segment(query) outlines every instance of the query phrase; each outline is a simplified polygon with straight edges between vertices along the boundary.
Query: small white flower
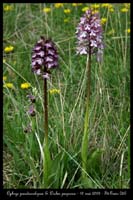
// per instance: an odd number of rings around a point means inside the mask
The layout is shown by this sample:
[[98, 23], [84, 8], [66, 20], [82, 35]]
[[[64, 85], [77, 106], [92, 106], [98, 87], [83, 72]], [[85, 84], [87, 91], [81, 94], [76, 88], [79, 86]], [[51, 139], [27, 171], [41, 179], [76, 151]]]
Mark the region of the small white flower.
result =
[[54, 60], [52, 58], [48, 57], [46, 57], [46, 62], [52, 62]]
[[85, 30], [89, 30], [90, 32], [90, 26], [91, 25], [87, 24], [84, 26]]
[[35, 47], [35, 51], [36, 49], [37, 51], [41, 49], [41, 48], [42, 47], [39, 46]]
[[54, 65], [53, 61], [52, 63], [47, 63], [47, 65], [48, 69], [49, 69], [54, 66]]
[[36, 65], [36, 61], [33, 61], [32, 64], [32, 66], [35, 66]]
[[52, 44], [50, 43], [45, 43], [45, 47], [50, 48], [52, 47]]
[[41, 70], [39, 68], [37, 71], [36, 69], [36, 74], [39, 75], [41, 74]]
[[86, 32], [82, 32], [79, 37], [84, 38], [88, 35], [87, 34]]
[[42, 59], [38, 59], [34, 61], [40, 65], [42, 65]]
[[48, 52], [48, 54], [54, 55], [56, 53], [54, 51], [49, 49]]
[[77, 49], [77, 53], [81, 54], [79, 55], [86, 54], [87, 54], [87, 49], [85, 48], [78, 47]]
[[93, 30], [90, 32], [90, 36], [96, 36], [96, 34]]
[[34, 54], [33, 53], [32, 58], [35, 58], [36, 56], [36, 54]]
[[81, 19], [80, 24], [84, 24], [86, 20], [83, 16], [82, 18], [81, 16], [80, 21]]
[[95, 40], [91, 40], [91, 42], [90, 46], [93, 47], [97, 47], [97, 44]]
[[49, 75], [50, 74], [46, 73], [41, 76], [45, 79], [49, 79]]
[[44, 52], [42, 51], [36, 54], [39, 55], [42, 57], [44, 56]]

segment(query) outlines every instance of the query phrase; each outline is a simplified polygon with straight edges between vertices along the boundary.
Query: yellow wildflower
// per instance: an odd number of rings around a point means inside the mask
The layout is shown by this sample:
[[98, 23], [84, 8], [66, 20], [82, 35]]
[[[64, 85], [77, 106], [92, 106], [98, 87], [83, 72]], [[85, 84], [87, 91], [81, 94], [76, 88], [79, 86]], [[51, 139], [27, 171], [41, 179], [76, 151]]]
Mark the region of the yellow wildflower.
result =
[[6, 81], [7, 79], [7, 77], [5, 76], [3, 76], [3, 81]]
[[96, 9], [100, 7], [100, 5], [98, 4], [91, 4], [91, 8]]
[[129, 28], [125, 30], [125, 32], [130, 33], [130, 28]]
[[83, 4], [81, 3], [72, 3], [72, 6], [76, 7], [77, 6], [81, 6]]
[[14, 87], [15, 86], [11, 83], [5, 83], [3, 86], [3, 87], [13, 89]]
[[77, 5], [78, 7], [78, 3], [72, 3], [72, 6], [76, 7]]
[[121, 12], [128, 12], [128, 9], [127, 8], [123, 8], [122, 7]]
[[30, 83], [22, 83], [21, 85], [21, 89], [27, 89], [32, 86], [31, 85]]
[[108, 6], [109, 9], [112, 9], [113, 7], [112, 3], [111, 5], [110, 3]]
[[111, 4], [107, 3], [102, 3], [101, 7], [104, 7], [109, 8]]
[[94, 10], [93, 9], [92, 14], [98, 13], [100, 11], [96, 10]]
[[83, 7], [82, 10], [84, 12], [85, 12], [90, 8], [88, 7]]
[[64, 9], [64, 13], [67, 14], [68, 14], [72, 11], [69, 9]]
[[63, 7], [63, 3], [56, 3], [54, 4], [55, 8], [58, 8]]
[[114, 8], [109, 8], [109, 12], [114, 12]]
[[50, 94], [60, 94], [60, 90], [58, 89], [53, 89], [49, 90]]
[[65, 23], [69, 22], [69, 18], [65, 18], [64, 20], [64, 24]]
[[13, 9], [12, 6], [8, 5], [5, 5], [4, 7], [4, 11], [11, 11]]
[[105, 24], [107, 22], [107, 18], [101, 18], [101, 24]]
[[7, 46], [9, 47], [5, 47], [4, 52], [7, 53], [11, 52], [15, 49], [14, 48], [13, 46]]
[[6, 59], [3, 59], [3, 63], [6, 63]]
[[83, 4], [81, 3], [72, 3], [73, 8], [74, 7], [81, 6]]
[[48, 13], [51, 11], [51, 8], [45, 7], [44, 9], [43, 7], [43, 12]]
[[129, 8], [128, 9], [130, 8], [130, 3], [124, 3], [125, 8]]

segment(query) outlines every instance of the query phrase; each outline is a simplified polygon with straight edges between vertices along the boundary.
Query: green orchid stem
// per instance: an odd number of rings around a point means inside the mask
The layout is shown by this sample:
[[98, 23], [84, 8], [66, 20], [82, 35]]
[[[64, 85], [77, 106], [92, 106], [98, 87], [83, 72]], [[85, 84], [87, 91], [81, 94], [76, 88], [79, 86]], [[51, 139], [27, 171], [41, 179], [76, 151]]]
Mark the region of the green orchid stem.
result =
[[91, 75], [91, 53], [90, 51], [87, 57], [87, 90], [86, 105], [86, 110], [84, 122], [84, 131], [82, 141], [81, 153], [82, 163], [82, 169], [83, 167], [82, 173], [82, 177], [84, 178], [86, 177], [86, 173], [85, 173], [87, 166], [87, 160], [88, 144], [88, 136], [89, 120], [89, 112], [90, 96], [90, 91]]

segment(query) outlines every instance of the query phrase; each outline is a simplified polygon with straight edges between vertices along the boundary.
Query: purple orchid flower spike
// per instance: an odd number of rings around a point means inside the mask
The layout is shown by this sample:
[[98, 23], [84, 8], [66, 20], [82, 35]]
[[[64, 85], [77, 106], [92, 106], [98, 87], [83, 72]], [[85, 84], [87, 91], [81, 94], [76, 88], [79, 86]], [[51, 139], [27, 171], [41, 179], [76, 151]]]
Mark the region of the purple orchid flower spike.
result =
[[39, 75], [44, 79], [48, 79], [49, 77], [50, 72], [49, 71], [50, 69], [55, 68], [58, 66], [58, 55], [57, 50], [53, 41], [49, 39], [44, 39], [46, 38], [42, 37], [41, 38], [36, 44], [33, 49], [32, 54], [32, 71], [38, 75]]
[[100, 18], [98, 13], [93, 13], [93, 11], [91, 10], [87, 10], [83, 17], [81, 17], [80, 22], [77, 27], [76, 33], [78, 41], [77, 46], [77, 54], [81, 54], [79, 55], [85, 54], [89, 54], [89, 50], [92, 54], [96, 53], [98, 63], [102, 61], [104, 45], [103, 44], [103, 38], [102, 33], [103, 33], [100, 21]]

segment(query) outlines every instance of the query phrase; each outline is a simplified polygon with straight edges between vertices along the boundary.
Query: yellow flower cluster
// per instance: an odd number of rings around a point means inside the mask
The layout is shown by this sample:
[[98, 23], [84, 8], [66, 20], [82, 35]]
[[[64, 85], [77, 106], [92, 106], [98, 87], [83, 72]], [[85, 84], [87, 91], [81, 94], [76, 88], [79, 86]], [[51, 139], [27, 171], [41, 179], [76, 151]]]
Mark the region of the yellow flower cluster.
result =
[[93, 9], [92, 14], [98, 13], [100, 11], [96, 10], [94, 10]]
[[58, 89], [52, 89], [48, 91], [50, 92], [48, 93], [53, 94], [60, 94], [60, 90]]
[[125, 30], [125, 32], [130, 33], [130, 28], [129, 28]]
[[64, 13], [67, 14], [71, 13], [71, 10], [69, 9], [64, 9]]
[[14, 89], [14, 87], [13, 83], [8, 83], [10, 82], [5, 83], [6, 79], [7, 81], [7, 76], [3, 76], [3, 83], [4, 81], [3, 87], [5, 88]]
[[109, 10], [110, 12], [114, 12], [114, 8], [110, 8]]
[[32, 84], [25, 82], [27, 83], [22, 83], [21, 85], [21, 89], [27, 89], [32, 86], [30, 85]]
[[103, 25], [107, 22], [107, 18], [101, 18], [101, 24], [103, 24]]
[[93, 9], [97, 9], [101, 7], [100, 6], [99, 4], [91, 4], [91, 6], [89, 6]]
[[4, 52], [7, 53], [11, 52], [15, 49], [14, 48], [13, 46], [7, 46], [6, 48], [5, 46]]
[[47, 13], [51, 12], [51, 8], [45, 7], [44, 9], [43, 7], [43, 12]]
[[73, 8], [74, 7], [83, 5], [81, 4], [83, 3], [72, 3]]
[[3, 63], [6, 63], [6, 59], [3, 59]]
[[78, 3], [72, 3], [72, 6], [76, 7], [77, 5], [78, 7]]
[[5, 5], [3, 9], [5, 11], [10, 11], [14, 8], [13, 7], [9, 5]]
[[114, 9], [112, 4], [108, 3], [104, 3], [100, 6], [106, 8], [107, 8], [109, 12], [114, 12]]
[[122, 7], [121, 12], [128, 12], [128, 9], [127, 8], [123, 8]]
[[3, 81], [6, 81], [7, 79], [7, 77], [5, 76], [3, 76]]
[[54, 4], [55, 8], [58, 8], [63, 7], [63, 3], [56, 3]]
[[114, 7], [111, 5], [113, 4], [108, 3], [102, 3], [101, 7], [110, 8]]
[[[3, 76], [3, 80], [4, 82], [3, 87], [11, 89], [14, 89], [14, 87], [13, 83], [8, 83], [10, 82], [5, 83], [6, 79], [7, 81], [7, 76]], [[20, 87], [22, 88], [20, 89], [27, 89], [32, 86], [31, 85], [31, 84], [27, 82], [23, 83], [22, 83]]]
[[14, 89], [14, 85], [11, 83], [6, 83], [2, 86], [6, 88]]
[[85, 12], [90, 8], [88, 7], [83, 7], [82, 10], [84, 12]]
[[68, 23], [69, 22], [69, 18], [65, 18], [64, 21], [64, 23]]
[[125, 8], [129, 8], [128, 9], [130, 8], [130, 3], [124, 3]]

